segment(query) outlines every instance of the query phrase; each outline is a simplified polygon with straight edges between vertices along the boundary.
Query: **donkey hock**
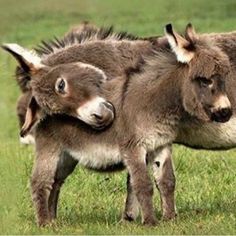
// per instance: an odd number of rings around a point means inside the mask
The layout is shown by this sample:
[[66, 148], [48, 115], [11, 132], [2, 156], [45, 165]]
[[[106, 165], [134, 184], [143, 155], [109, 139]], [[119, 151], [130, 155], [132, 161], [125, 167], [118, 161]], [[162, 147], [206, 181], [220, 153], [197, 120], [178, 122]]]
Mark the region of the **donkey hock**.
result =
[[[32, 178], [32, 193], [36, 208], [39, 224], [45, 224], [55, 217], [59, 188], [67, 176], [72, 172], [78, 161], [89, 168], [98, 169], [106, 169], [123, 161], [128, 169], [132, 190], [142, 209], [143, 223], [152, 224], [156, 223], [152, 202], [152, 185], [146, 167], [146, 157], [153, 158], [166, 145], [173, 142], [177, 134], [180, 121], [190, 114], [206, 122], [212, 119], [212, 113], [219, 108], [216, 101], [223, 98], [224, 109], [229, 109], [229, 115], [222, 120], [229, 119], [231, 110], [229, 101], [224, 90], [224, 81], [230, 71], [228, 59], [219, 49], [195, 38], [190, 25], [185, 39], [173, 31], [171, 26], [167, 26], [166, 33], [169, 43], [174, 52], [170, 51], [168, 47], [161, 49], [146, 59], [146, 64], [139, 73], [130, 74], [121, 80], [115, 79], [102, 84], [106, 97], [116, 108], [116, 118], [112, 126], [104, 132], [96, 132], [78, 123], [75, 119], [56, 115], [45, 118], [36, 128], [36, 147], [37, 157]], [[208, 79], [215, 90], [214, 94], [209, 92]], [[37, 94], [32, 86], [33, 93], [37, 102]], [[37, 69], [31, 70], [37, 74]], [[68, 85], [68, 89], [73, 90], [73, 88]], [[32, 110], [35, 105], [28, 109]]]

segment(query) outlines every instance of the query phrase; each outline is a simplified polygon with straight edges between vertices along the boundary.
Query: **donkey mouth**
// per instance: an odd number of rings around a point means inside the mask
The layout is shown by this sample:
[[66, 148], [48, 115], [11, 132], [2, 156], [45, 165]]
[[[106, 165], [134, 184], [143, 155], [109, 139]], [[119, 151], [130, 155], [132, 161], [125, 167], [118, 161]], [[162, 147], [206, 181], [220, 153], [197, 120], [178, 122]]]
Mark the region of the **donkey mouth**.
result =
[[110, 119], [104, 122], [99, 123], [95, 123], [91, 124], [91, 127], [96, 130], [103, 130], [110, 126], [113, 122], [113, 118]]
[[106, 124], [102, 125], [91, 125], [92, 128], [99, 131], [104, 130], [111, 124], [105, 125]]
[[103, 130], [108, 127], [113, 123], [114, 117], [113, 112], [107, 119], [99, 122], [99, 121], [94, 122], [96, 123], [91, 124], [92, 128], [96, 129], [97, 130]]
[[228, 121], [229, 121], [230, 117], [231, 119], [232, 114], [232, 110], [228, 108], [223, 108], [225, 109], [222, 109], [211, 114], [211, 120], [217, 122], [224, 123]]

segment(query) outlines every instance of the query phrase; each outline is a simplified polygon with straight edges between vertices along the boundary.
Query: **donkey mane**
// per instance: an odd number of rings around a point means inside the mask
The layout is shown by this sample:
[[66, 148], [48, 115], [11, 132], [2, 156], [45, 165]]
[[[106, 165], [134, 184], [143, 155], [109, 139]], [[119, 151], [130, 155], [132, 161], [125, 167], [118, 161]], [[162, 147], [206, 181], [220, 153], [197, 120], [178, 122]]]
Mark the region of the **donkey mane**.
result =
[[139, 39], [139, 37], [133, 35], [126, 32], [125, 31], [116, 33], [113, 29], [113, 25], [105, 28], [103, 27], [99, 29], [91, 28], [88, 29], [79, 33], [77, 32], [72, 31], [68, 34], [67, 35], [60, 39], [56, 37], [55, 36], [53, 40], [46, 41], [42, 40], [40, 45], [38, 45], [35, 49], [36, 52], [41, 56], [45, 55], [47, 56], [54, 53], [60, 49], [64, 49], [73, 45], [77, 44], [81, 44], [85, 43], [89, 41], [104, 40], [111, 40], [109, 39], [118, 40], [123, 40], [125, 39], [134, 41], [135, 40]]
[[[109, 26], [111, 27], [93, 28], [92, 27], [78, 33], [78, 32], [72, 30], [62, 38], [55, 37], [53, 39], [46, 41], [42, 40], [40, 44], [34, 48], [37, 54], [42, 57], [46, 57], [55, 53], [60, 50], [66, 50], [66, 48], [76, 44], [83, 44], [87, 42], [95, 41], [100, 40], [114, 40], [119, 41], [127, 39], [133, 41], [140, 39], [140, 38], [129, 33], [124, 31], [122, 32], [114, 32], [113, 26]], [[24, 69], [19, 66], [17, 66], [15, 73], [18, 83], [20, 87], [23, 92], [30, 90], [27, 85], [30, 80], [30, 76]]]

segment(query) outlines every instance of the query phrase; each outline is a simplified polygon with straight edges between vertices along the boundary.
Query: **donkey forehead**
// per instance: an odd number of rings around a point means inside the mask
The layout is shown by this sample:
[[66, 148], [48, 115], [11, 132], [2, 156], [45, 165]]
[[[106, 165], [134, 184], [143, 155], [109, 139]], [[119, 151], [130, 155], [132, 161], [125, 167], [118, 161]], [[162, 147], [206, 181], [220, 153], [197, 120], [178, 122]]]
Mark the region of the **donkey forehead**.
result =
[[230, 64], [228, 56], [218, 50], [214, 49], [212, 50], [199, 50], [199, 51], [195, 58], [194, 57], [190, 64], [193, 76], [194, 75], [201, 75], [206, 77], [210, 77], [216, 74], [220, 75], [223, 77], [227, 75], [229, 73], [230, 69]]
[[63, 74], [72, 75], [76, 73], [79, 75], [80, 74], [87, 73], [89, 77], [89, 75], [93, 75], [93, 76], [97, 75], [97, 76], [102, 78], [102, 79], [106, 80], [107, 78], [104, 72], [100, 69], [92, 65], [83, 63], [82, 62], [78, 62], [76, 63], [71, 63], [58, 65], [52, 68], [50, 72], [52, 73], [59, 74]]

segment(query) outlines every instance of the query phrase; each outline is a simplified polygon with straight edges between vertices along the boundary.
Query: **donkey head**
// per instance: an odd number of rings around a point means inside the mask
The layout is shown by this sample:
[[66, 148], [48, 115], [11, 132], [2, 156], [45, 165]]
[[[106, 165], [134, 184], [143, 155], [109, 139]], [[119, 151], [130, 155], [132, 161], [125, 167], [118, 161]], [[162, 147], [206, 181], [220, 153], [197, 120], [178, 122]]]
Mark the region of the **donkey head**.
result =
[[202, 38], [197, 34], [191, 24], [188, 24], [185, 33], [185, 37], [183, 37], [172, 30], [171, 24], [166, 26], [166, 35], [169, 43], [179, 62], [186, 65], [187, 69], [183, 76], [186, 77], [183, 83], [182, 92], [183, 105], [185, 110], [192, 115], [197, 117], [202, 120], [208, 121], [210, 120], [218, 122], [224, 122], [228, 121], [232, 114], [231, 104], [226, 94], [225, 83], [230, 73], [230, 63], [228, 57], [216, 46], [212, 42]]
[[35, 54], [15, 44], [8, 44], [3, 46], [3, 48], [12, 54], [16, 59], [25, 72], [29, 73], [31, 79], [30, 83], [32, 90], [32, 98], [26, 114], [25, 124], [23, 125], [21, 134], [24, 136], [31, 128], [38, 119], [39, 110], [47, 114], [66, 114], [78, 118], [86, 123], [96, 129], [102, 129], [109, 125], [114, 119], [114, 110], [113, 105], [104, 98], [101, 84], [107, 80], [107, 78], [103, 71], [91, 65], [82, 63], [73, 63], [63, 64], [52, 67], [47, 66], [41, 63], [41, 59]]

